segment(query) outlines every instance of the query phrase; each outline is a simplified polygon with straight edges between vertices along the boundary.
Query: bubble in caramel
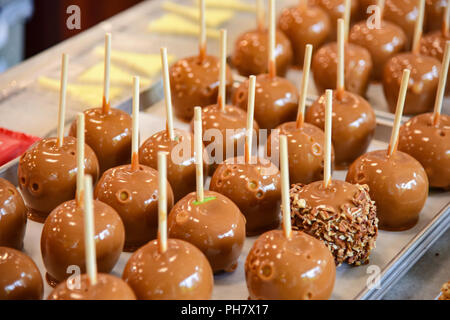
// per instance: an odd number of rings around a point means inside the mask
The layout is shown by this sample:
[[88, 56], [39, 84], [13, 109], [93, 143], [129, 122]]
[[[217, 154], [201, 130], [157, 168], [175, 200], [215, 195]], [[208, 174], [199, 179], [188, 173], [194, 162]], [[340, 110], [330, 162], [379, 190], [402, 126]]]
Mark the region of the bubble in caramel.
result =
[[234, 271], [237, 266], [237, 261], [242, 250], [246, 234], [245, 227], [245, 218], [236, 205], [228, 198], [214, 191], [204, 191], [204, 201], [198, 204], [195, 192], [189, 194], [179, 201], [170, 212], [168, 219], [168, 237], [184, 240], [194, 245], [204, 253], [212, 267], [214, 273], [223, 271], [228, 272]]
[[261, 235], [255, 242], [246, 259], [245, 268], [246, 281], [250, 299], [255, 300], [322, 300], [330, 298], [334, 286], [336, 269], [333, 257], [323, 242], [302, 232], [293, 231], [291, 239], [287, 239], [282, 230], [272, 230]]
[[[57, 138], [42, 139], [35, 144], [27, 151], [22, 155], [19, 161], [18, 171], [19, 187], [25, 203], [29, 210], [29, 215], [30, 219], [43, 223], [50, 212], [63, 202], [74, 199], [76, 190], [77, 159], [76, 158], [76, 138], [68, 136], [64, 138], [62, 147], [58, 147]], [[99, 171], [99, 167], [97, 157], [90, 147], [86, 144], [85, 151], [85, 172], [93, 177], [94, 182], [98, 179]]]
[[21, 250], [23, 246], [23, 242], [27, 221], [27, 209], [21, 196], [14, 185], [8, 181], [0, 177], [0, 246], [15, 248], [13, 249]]

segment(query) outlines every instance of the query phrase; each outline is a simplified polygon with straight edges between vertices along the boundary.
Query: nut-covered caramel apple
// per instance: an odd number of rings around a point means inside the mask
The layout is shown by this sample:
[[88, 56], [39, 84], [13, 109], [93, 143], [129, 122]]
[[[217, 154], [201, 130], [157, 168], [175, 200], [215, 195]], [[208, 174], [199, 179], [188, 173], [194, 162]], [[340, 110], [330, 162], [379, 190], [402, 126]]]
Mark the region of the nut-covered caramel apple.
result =
[[[256, 77], [256, 86], [255, 107], [254, 116], [261, 129], [272, 129], [282, 123], [294, 120], [296, 115], [298, 100], [298, 95], [297, 90], [293, 84], [286, 79], [278, 77], [272, 77], [268, 74], [261, 74]], [[239, 86], [235, 92], [233, 98], [233, 104], [245, 110], [247, 109], [248, 97], [248, 79]]]
[[[101, 108], [92, 108], [84, 111], [85, 117], [85, 138], [86, 144], [90, 146], [97, 156], [100, 168], [100, 174], [113, 167], [129, 163], [131, 152], [131, 132], [132, 121], [129, 114], [119, 109], [111, 108], [106, 112]], [[76, 137], [77, 133], [76, 122], [75, 120], [70, 127], [69, 136]]]
[[210, 190], [223, 194], [237, 205], [246, 218], [246, 229], [247, 235], [256, 235], [279, 226], [280, 220], [279, 210], [281, 189], [280, 182], [280, 173], [277, 167], [271, 161], [254, 157], [246, 163], [244, 157], [229, 158], [222, 164], [218, 166], [212, 177], [210, 184]]
[[133, 290], [139, 300], [206, 300], [211, 298], [213, 286], [213, 274], [211, 268], [207, 259], [201, 251], [191, 244], [185, 241], [177, 239], [167, 239], [167, 251], [160, 253], [158, 240], [154, 240], [137, 250], [130, 258], [125, 267], [123, 274], [123, 278]]
[[400, 128], [398, 149], [408, 154], [420, 162], [427, 174], [430, 187], [449, 189], [450, 187], [450, 115], [440, 114], [437, 125], [433, 124], [433, 113], [427, 113], [413, 117]]
[[383, 19], [381, 22], [380, 28], [373, 28], [368, 25], [367, 21], [362, 21], [354, 25], [350, 30], [349, 39], [350, 42], [366, 48], [371, 54], [373, 65], [373, 79], [378, 81], [382, 80], [383, 72], [383, 68], [386, 62], [394, 55], [403, 51], [406, 47], [406, 36], [403, 30], [396, 25]]
[[[159, 151], [164, 151], [169, 154], [167, 168], [167, 176], [174, 195], [174, 201], [176, 202], [189, 193], [195, 190], [196, 182], [196, 173], [194, 153], [194, 139], [191, 133], [178, 129], [174, 129], [174, 140], [170, 140], [169, 133], [165, 130], [156, 133], [147, 139], [141, 146], [139, 150], [139, 159], [140, 163], [152, 168], [157, 169], [157, 155]], [[204, 164], [205, 172], [207, 172], [207, 164]]]
[[27, 209], [21, 196], [14, 185], [8, 181], [0, 177], [0, 246], [14, 248], [18, 250], [21, 250], [23, 246], [23, 242], [27, 221]]
[[[76, 153], [76, 138], [68, 136], [64, 138], [61, 148], [58, 144], [58, 139], [54, 138], [42, 139], [35, 144], [27, 151], [22, 155], [19, 161], [18, 171], [19, 187], [25, 203], [29, 210], [29, 217], [33, 220], [43, 223], [50, 212], [63, 202], [71, 200], [75, 197], [76, 185], [77, 164]], [[98, 179], [99, 169], [97, 157], [90, 147], [86, 144], [85, 151], [85, 172], [93, 177], [94, 181]]]
[[302, 67], [303, 65], [306, 44], [312, 44], [315, 48], [319, 48], [326, 40], [330, 34], [331, 28], [330, 19], [324, 10], [317, 6], [310, 6], [306, 7], [299, 4], [298, 6], [284, 9], [281, 14], [278, 21], [278, 27], [289, 39], [292, 45], [294, 56], [294, 61], [295, 65]]
[[136, 296], [128, 284], [121, 279], [111, 275], [99, 273], [97, 276], [97, 284], [92, 285], [87, 274], [82, 274], [80, 277], [79, 288], [70, 288], [67, 281], [60, 283], [50, 294], [47, 299], [50, 300], [136, 300]]
[[[363, 98], [355, 94], [345, 91], [333, 90], [332, 141], [335, 153], [335, 161], [337, 166], [342, 167], [348, 166], [354, 160], [366, 151], [374, 135], [376, 124], [375, 114], [369, 103]], [[314, 125], [322, 129], [325, 127], [325, 105], [326, 99], [325, 94], [316, 100], [308, 110], [305, 117], [305, 121]]]
[[[170, 84], [175, 115], [179, 118], [185, 121], [190, 121], [193, 116], [193, 111], [195, 106], [200, 106], [202, 107], [210, 105], [217, 101], [219, 82], [219, 70], [220, 65], [219, 58], [205, 54], [204, 58], [197, 56], [190, 57], [182, 59], [173, 64], [170, 69]], [[230, 92], [232, 84], [232, 76], [230, 68], [227, 67], [226, 76], [227, 74], [227, 92]]]
[[[84, 212], [83, 207], [78, 205], [76, 200], [71, 200], [63, 203], [53, 210], [46, 220], [42, 231], [41, 240], [41, 251], [44, 264], [47, 270], [47, 281], [53, 286], [70, 276], [68, 272], [68, 267], [74, 265], [79, 267], [82, 273], [85, 273], [86, 267], [84, 233]], [[123, 222], [115, 210], [103, 202], [94, 200], [95, 237], [97, 262], [99, 272], [108, 273], [112, 270], [118, 260], [123, 248], [125, 239], [125, 234]]]
[[[348, 91], [357, 94], [361, 96], [365, 96], [373, 71], [373, 66], [371, 54], [365, 47], [351, 43], [346, 43], [344, 48], [345, 78], [346, 87]], [[314, 56], [312, 63], [312, 68], [316, 87], [319, 92], [323, 92], [327, 89], [336, 89], [336, 83], [338, 64], [338, 46], [336, 42], [332, 42], [321, 47]]]
[[237, 266], [237, 261], [242, 250], [246, 234], [245, 229], [246, 220], [238, 208], [231, 200], [219, 193], [212, 191], [204, 191], [204, 201], [200, 203], [197, 201], [195, 192], [189, 194], [179, 201], [170, 212], [168, 219], [168, 234], [170, 238], [181, 239], [189, 242], [201, 250], [208, 259], [214, 273], [223, 271], [228, 272], [234, 271]]
[[419, 54], [413, 53], [404, 53], [392, 57], [386, 64], [384, 68], [383, 83], [383, 87], [386, 99], [388, 103], [391, 112], [395, 112], [396, 104], [400, 87], [403, 69], [411, 69], [411, 76], [404, 109], [404, 114], [417, 114], [431, 111], [433, 107], [439, 80], [439, 75], [441, 64], [437, 59]]
[[[256, 75], [268, 72], [268, 29], [256, 29], [244, 33], [239, 36], [235, 43], [235, 48], [231, 58], [231, 62], [232, 64], [242, 76]], [[293, 52], [291, 44], [289, 40], [283, 32], [277, 30], [276, 37], [276, 65], [277, 75], [284, 76], [286, 73], [293, 60]]]
[[302, 232], [293, 231], [291, 239], [287, 239], [281, 230], [273, 230], [262, 234], [255, 242], [246, 259], [245, 268], [246, 281], [250, 299], [257, 300], [272, 300], [276, 299], [285, 300], [324, 300], [330, 297], [334, 286], [335, 278], [335, 265], [333, 257], [323, 242]]
[[[272, 156], [272, 150], [279, 153], [279, 135], [285, 135], [287, 136], [289, 168], [289, 175], [290, 183], [302, 183], [306, 184], [323, 179], [324, 169], [323, 157], [324, 141], [324, 132], [317, 127], [308, 123], [304, 123], [299, 129], [295, 122], [287, 122], [276, 128], [280, 130], [278, 135], [271, 135], [268, 139], [267, 145], [268, 155]], [[334, 162], [334, 150], [332, 150], [332, 162]]]
[[419, 162], [409, 155], [399, 151], [394, 152], [391, 156], [388, 156], [386, 150], [378, 150], [366, 154], [360, 157], [350, 166], [346, 179], [348, 182], [368, 185], [371, 197], [375, 202], [377, 206], [377, 216], [379, 219], [379, 225], [381, 229], [390, 230], [405, 230], [414, 226], [417, 222], [428, 195], [428, 179], [425, 171]]
[[358, 266], [369, 262], [369, 255], [374, 248], [378, 232], [377, 208], [369, 195], [367, 186], [356, 185], [338, 180], [332, 180], [326, 188], [323, 181], [317, 181], [307, 185], [299, 184], [294, 185], [290, 192], [292, 223], [293, 229], [303, 231], [316, 238], [322, 240], [334, 256], [336, 264], [346, 263]]
[[[157, 177], [158, 173], [155, 169], [142, 165], [138, 166], [137, 170], [133, 170], [132, 165], [124, 165], [107, 170], [102, 176], [96, 185], [94, 195], [95, 199], [99, 200], [115, 209], [120, 216], [124, 224], [125, 230], [125, 251], [133, 251], [151, 240], [156, 238], [157, 233], [158, 215], [158, 181]], [[172, 207], [174, 202], [172, 188], [168, 184], [168, 189], [167, 193], [169, 211]]]
[[21, 252], [11, 248], [4, 247], [0, 247], [0, 300], [37, 300], [42, 299], [43, 293], [43, 281], [39, 270], [31, 258]]

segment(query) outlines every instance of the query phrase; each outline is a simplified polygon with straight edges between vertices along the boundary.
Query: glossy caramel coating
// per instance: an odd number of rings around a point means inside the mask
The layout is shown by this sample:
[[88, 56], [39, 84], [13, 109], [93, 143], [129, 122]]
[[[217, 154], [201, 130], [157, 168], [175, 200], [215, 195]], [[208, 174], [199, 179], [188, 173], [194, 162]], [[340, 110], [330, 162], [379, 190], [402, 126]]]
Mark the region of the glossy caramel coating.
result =
[[[335, 26], [337, 26], [338, 19], [343, 18], [344, 13], [345, 9], [345, 0], [309, 0], [309, 3], [315, 5], [319, 6], [329, 15], [332, 28], [332, 30], [335, 30]], [[359, 0], [352, 0], [351, 3], [351, 11], [350, 13], [351, 21], [358, 21], [360, 12], [359, 5]], [[330, 41], [335, 41], [337, 37], [337, 32], [330, 32], [328, 39]]]
[[272, 230], [261, 235], [255, 242], [246, 259], [245, 268], [246, 281], [250, 299], [257, 300], [325, 300], [330, 298], [334, 287], [336, 269], [333, 257], [327, 247], [319, 240], [300, 231], [293, 231], [290, 239], [286, 238], [282, 230]]
[[167, 250], [161, 254], [158, 241], [154, 240], [142, 247], [133, 254], [126, 265], [123, 274], [123, 278], [131, 287], [139, 300], [206, 300], [211, 299], [213, 287], [213, 275], [210, 264], [207, 259], [201, 251], [191, 244], [185, 241], [177, 239], [167, 239]]
[[79, 288], [70, 288], [67, 281], [60, 283], [50, 294], [46, 300], [136, 300], [136, 296], [128, 284], [121, 279], [111, 275], [102, 273], [97, 273], [97, 284], [92, 285], [87, 274], [81, 274], [80, 279]]
[[[411, 48], [414, 34], [415, 24], [419, 17], [419, 10], [418, 5], [419, 1], [415, 0], [386, 0], [383, 15], [383, 19], [387, 20], [400, 27], [405, 33], [407, 42], [405, 49], [409, 50]], [[373, 5], [377, 5], [377, 0], [359, 0], [361, 3], [361, 7], [364, 15], [367, 17], [375, 13], [367, 13], [368, 6]]]
[[42, 299], [44, 290], [42, 277], [38, 268], [31, 258], [19, 251], [11, 248], [4, 247], [0, 247], [0, 300], [38, 300]]
[[[45, 221], [41, 236], [41, 251], [44, 264], [47, 270], [47, 281], [53, 286], [70, 276], [67, 272], [68, 267], [72, 265], [78, 266], [83, 274], [86, 272], [84, 229], [84, 210], [76, 204], [76, 200], [72, 200], [66, 202], [55, 208]], [[96, 245], [97, 267], [99, 272], [108, 273], [112, 270], [118, 260], [124, 246], [125, 234], [123, 222], [115, 210], [106, 204], [94, 199], [95, 241]]]
[[398, 231], [410, 229], [417, 223], [421, 211], [424, 205], [428, 195], [428, 179], [425, 171], [419, 162], [412, 157], [405, 153], [397, 151], [389, 158], [386, 150], [377, 150], [366, 154], [360, 157], [350, 166], [346, 179], [348, 182], [368, 185], [370, 195], [377, 205], [377, 213], [380, 229]]
[[302, 67], [304, 62], [305, 48], [307, 44], [312, 44], [314, 48], [318, 48], [325, 42], [329, 35], [331, 30], [330, 18], [324, 10], [316, 6], [310, 6], [305, 10], [299, 7], [293, 7], [284, 9], [281, 14], [278, 21], [278, 27], [289, 39], [293, 48], [294, 58], [294, 64], [298, 66]]
[[448, 0], [426, 0], [425, 14], [426, 30], [427, 32], [431, 32], [437, 30], [441, 30], [442, 27], [444, 11], [446, 6], [449, 5]]
[[246, 164], [243, 157], [229, 158], [222, 164], [218, 166], [211, 179], [210, 186], [210, 190], [223, 194], [237, 205], [246, 218], [246, 233], [250, 236], [260, 234], [268, 230], [273, 229], [278, 227], [280, 223], [280, 210], [281, 188], [280, 173], [277, 167], [273, 163], [268, 160], [253, 157], [249, 163]]
[[[204, 61], [200, 61], [199, 56], [187, 57], [176, 62], [171, 66], [169, 71], [173, 106], [175, 115], [179, 118], [185, 121], [189, 121], [193, 118], [195, 105], [203, 107], [209, 105], [214, 104], [217, 100], [219, 84], [219, 78], [220, 62], [218, 58], [214, 56], [206, 55]], [[227, 65], [226, 76], [226, 81], [227, 93], [230, 92], [233, 80], [231, 70]]]
[[23, 246], [23, 242], [27, 221], [27, 209], [21, 196], [14, 185], [8, 181], [0, 177], [0, 246], [9, 247], [19, 250], [21, 250]]
[[[158, 227], [158, 201], [159, 197], [158, 184], [158, 173], [155, 169], [142, 165], [136, 170], [132, 169], [131, 164], [108, 169], [102, 176], [95, 187], [94, 198], [112, 207], [120, 216], [124, 224], [125, 230], [125, 251], [133, 251], [145, 244], [149, 241], [156, 238]], [[174, 202], [172, 189], [168, 183], [167, 190], [167, 201], [168, 211], [172, 208]]]
[[[27, 151], [22, 155], [19, 161], [18, 171], [19, 187], [25, 203], [29, 210], [29, 218], [38, 222], [43, 223], [50, 212], [63, 202], [68, 201], [75, 198], [76, 186], [77, 163], [76, 152], [76, 138], [69, 136], [64, 138], [63, 147], [59, 147], [57, 143], [57, 138], [42, 139], [35, 144]], [[92, 176], [94, 183], [97, 181], [99, 173], [99, 166], [97, 158], [93, 150], [86, 144], [85, 151], [85, 173]]]
[[[225, 143], [222, 144], [222, 155], [212, 151], [207, 151], [210, 156], [210, 161], [215, 163], [211, 163], [211, 169], [214, 168], [228, 158], [227, 151], [227, 146], [230, 150], [228, 153], [233, 152], [229, 157], [239, 156], [243, 154], [243, 147], [245, 143], [245, 138], [247, 115], [246, 111], [232, 105], [226, 105], [223, 111], [217, 104], [206, 107], [202, 109], [202, 126], [205, 136], [209, 130], [213, 136], [219, 136], [219, 131]], [[211, 138], [211, 141], [206, 141], [205, 137], [204, 142], [206, 148], [215, 141], [215, 138]], [[254, 119], [253, 123], [253, 127], [258, 135], [259, 128], [258, 124]], [[191, 131], [194, 132], [194, 121], [191, 121]], [[220, 149], [220, 145], [216, 148]], [[229, 130], [227, 136], [227, 129]]]
[[359, 266], [368, 263], [370, 254], [375, 247], [378, 230], [377, 208], [375, 202], [371, 199], [366, 185], [357, 185], [338, 180], [332, 180], [326, 188], [321, 180], [306, 185], [300, 184], [294, 184], [290, 190], [291, 218], [293, 229], [303, 231], [316, 238], [323, 241], [334, 257], [336, 265], [346, 263], [350, 265]]
[[[194, 152], [194, 138], [191, 133], [182, 130], [174, 129], [175, 140], [171, 141], [169, 135], [166, 130], [161, 131], [156, 133], [147, 139], [141, 146], [139, 150], [139, 160], [141, 164], [157, 170], [157, 155], [159, 151], [167, 152], [167, 178], [173, 191], [175, 203], [184, 196], [196, 189], [196, 170]], [[204, 161], [204, 173], [208, 173], [208, 166]], [[203, 159], [207, 159], [205, 153]]]
[[[268, 57], [269, 53], [268, 46], [268, 32], [266, 28], [265, 30], [251, 30], [240, 35], [235, 42], [235, 48], [231, 58], [232, 65], [234, 66], [241, 75], [247, 77], [251, 75], [256, 75], [268, 72]], [[275, 49], [276, 67], [277, 75], [284, 76], [293, 61], [293, 52], [291, 44], [289, 40], [283, 32], [276, 30], [276, 45]]]
[[374, 28], [370, 29], [365, 20], [354, 25], [350, 30], [349, 39], [350, 42], [366, 48], [371, 54], [373, 65], [373, 73], [372, 75], [373, 79], [378, 81], [382, 80], [383, 72], [383, 68], [385, 64], [392, 56], [405, 50], [406, 46], [406, 36], [403, 30], [395, 24], [387, 21], [381, 21], [381, 29]]
[[191, 243], [203, 252], [207, 258], [214, 273], [223, 271], [227, 272], [231, 272], [236, 269], [239, 256], [242, 250], [246, 235], [245, 226], [246, 222], [245, 218], [236, 205], [228, 198], [214, 191], [204, 191], [204, 203], [197, 203], [197, 196], [196, 192], [190, 193], [178, 202], [176, 204], [170, 212], [168, 219], [168, 236], [172, 238], [184, 240]]
[[386, 64], [384, 68], [383, 84], [383, 88], [390, 112], [395, 113], [402, 78], [403, 70], [408, 68], [411, 72], [404, 108], [404, 115], [424, 113], [433, 110], [439, 81], [439, 75], [441, 67], [441, 63], [434, 58], [422, 55], [410, 53], [405, 53], [392, 57]]
[[[301, 128], [297, 128], [296, 122], [288, 122], [276, 127], [280, 130], [278, 135], [271, 135], [268, 140], [267, 145], [268, 155], [279, 154], [279, 135], [286, 135], [288, 144], [289, 178], [290, 184], [298, 183], [302, 183], [306, 184], [323, 179], [324, 169], [323, 155], [325, 138], [322, 130], [312, 124], [304, 123]], [[332, 147], [331, 156], [332, 154], [332, 163], [334, 163], [334, 148]]]
[[[355, 159], [366, 151], [374, 135], [376, 124], [376, 119], [374, 111], [368, 102], [363, 98], [347, 91], [339, 93], [334, 89], [333, 94], [332, 133], [332, 141], [336, 156], [335, 160], [338, 167], [345, 167], [352, 163]], [[325, 122], [325, 108], [326, 98], [323, 94], [312, 105], [308, 110], [305, 117], [305, 121], [315, 125], [324, 130]]]
[[[102, 107], [84, 110], [85, 118], [85, 141], [94, 151], [98, 158], [100, 169], [100, 175], [108, 169], [116, 166], [125, 164], [130, 162], [131, 148], [132, 124], [132, 120], [129, 114], [121, 110], [113, 108], [107, 114], [103, 114]], [[75, 137], [77, 133], [76, 122], [75, 120], [70, 127], [69, 135]]]
[[[352, 43], [347, 43], [344, 48], [344, 55], [345, 85], [347, 90], [362, 96], [366, 96], [367, 89], [373, 72], [373, 65], [370, 53], [366, 48]], [[338, 50], [336, 42], [332, 42], [321, 47], [315, 54], [312, 61], [312, 69], [317, 90], [322, 94], [327, 89], [336, 89], [337, 78]]]
[[398, 149], [408, 154], [421, 163], [427, 174], [430, 187], [435, 187], [439, 188], [450, 189], [450, 116], [441, 114], [437, 126], [433, 125], [433, 113], [427, 113], [413, 117], [400, 128]]
[[[272, 78], [267, 73], [256, 76], [254, 117], [261, 129], [272, 129], [282, 123], [294, 120], [296, 115], [298, 104], [298, 96], [297, 89], [288, 79], [277, 77]], [[246, 110], [248, 102], [248, 89], [249, 81], [245, 80], [234, 93], [233, 100], [233, 105]]]
[[[421, 38], [420, 47], [420, 53], [423, 55], [432, 57], [436, 59], [442, 63], [446, 44], [447, 41], [450, 41], [450, 33], [445, 37], [442, 32], [436, 31], [425, 35]], [[450, 83], [449, 78], [447, 75], [446, 95], [450, 95]]]

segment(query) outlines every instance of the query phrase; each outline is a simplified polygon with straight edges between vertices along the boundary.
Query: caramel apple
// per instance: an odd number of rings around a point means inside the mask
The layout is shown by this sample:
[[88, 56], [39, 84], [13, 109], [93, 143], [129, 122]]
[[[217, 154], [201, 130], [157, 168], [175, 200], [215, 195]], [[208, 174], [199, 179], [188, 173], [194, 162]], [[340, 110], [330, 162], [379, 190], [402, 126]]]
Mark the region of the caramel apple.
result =
[[88, 275], [84, 274], [81, 275], [79, 281], [79, 288], [70, 288], [68, 282], [69, 281], [64, 281], [54, 288], [46, 300], [136, 300], [136, 296], [130, 287], [121, 279], [108, 274], [100, 274], [97, 275], [97, 282], [94, 286], [90, 282]]
[[130, 258], [125, 267], [123, 274], [123, 278], [133, 290], [138, 300], [206, 300], [211, 298], [213, 286], [213, 274], [211, 268], [207, 259], [201, 251], [191, 244], [182, 240], [176, 239], [168, 239], [167, 244], [167, 250], [161, 254], [159, 250], [158, 240], [154, 240], [137, 250]]
[[325, 42], [329, 35], [331, 30], [331, 26], [330, 19], [324, 10], [317, 6], [305, 6], [301, 4], [297, 6], [283, 9], [283, 10], [278, 20], [278, 27], [289, 39], [292, 45], [294, 56], [294, 61], [295, 65], [302, 67], [304, 58], [306, 44], [311, 44], [316, 48], [318, 48]]
[[[84, 211], [82, 207], [78, 205], [76, 200], [72, 200], [63, 203], [53, 210], [46, 220], [42, 231], [41, 240], [41, 249], [43, 261], [47, 271], [47, 281], [53, 286], [70, 276], [68, 272], [68, 267], [74, 265], [79, 267], [82, 273], [85, 273], [85, 245], [83, 240], [84, 234]], [[108, 273], [112, 270], [118, 260], [123, 249], [125, 238], [125, 234], [123, 222], [116, 211], [105, 203], [96, 200], [94, 202], [95, 236], [97, 259], [97, 263], [99, 272]]]
[[237, 266], [237, 261], [242, 250], [246, 234], [245, 229], [246, 220], [237, 206], [228, 198], [214, 191], [205, 191], [204, 196], [204, 201], [200, 204], [196, 198], [196, 193], [191, 193], [186, 196], [177, 203], [170, 212], [168, 219], [168, 234], [170, 238], [185, 240], [189, 242], [198, 248], [204, 253], [208, 260], [214, 273], [223, 271], [228, 272], [234, 271]]
[[255, 242], [246, 259], [245, 270], [249, 298], [253, 300], [321, 300], [328, 299], [331, 295], [335, 280], [335, 265], [333, 257], [323, 242], [302, 232], [292, 231], [292, 239], [287, 239], [281, 230], [272, 230], [261, 235]]
[[[73, 137], [65, 137], [61, 146], [59, 146], [57, 138], [48, 138], [40, 140], [21, 156], [18, 167], [19, 188], [29, 212], [29, 218], [36, 221], [43, 223], [50, 212], [62, 203], [70, 200], [75, 197], [76, 185], [77, 163], [76, 158], [76, 139]], [[85, 149], [85, 171], [93, 177], [95, 182], [98, 177], [99, 169], [97, 157], [90, 147], [86, 144]]]
[[426, 16], [425, 20], [426, 22], [426, 28], [427, 32], [431, 32], [437, 30], [441, 30], [442, 26], [442, 21], [445, 13], [445, 9], [449, 4], [448, 0], [426, 0], [426, 12], [425, 10]]
[[0, 246], [9, 247], [19, 250], [21, 250], [23, 246], [23, 242], [27, 221], [27, 209], [21, 196], [14, 185], [8, 181], [0, 177]]
[[[332, 142], [335, 153], [335, 161], [337, 166], [342, 167], [348, 166], [354, 160], [366, 151], [375, 133], [376, 123], [375, 113], [369, 103], [363, 98], [355, 94], [345, 91], [340, 92], [335, 90], [333, 93], [333, 115], [332, 119], [333, 123]], [[305, 121], [314, 125], [322, 129], [325, 127], [325, 119], [324, 115], [325, 109], [325, 95], [321, 95], [306, 112]]]
[[44, 287], [43, 286], [43, 281], [39, 270], [31, 258], [21, 252], [11, 248], [4, 247], [0, 247], [0, 300], [37, 300], [42, 299]]

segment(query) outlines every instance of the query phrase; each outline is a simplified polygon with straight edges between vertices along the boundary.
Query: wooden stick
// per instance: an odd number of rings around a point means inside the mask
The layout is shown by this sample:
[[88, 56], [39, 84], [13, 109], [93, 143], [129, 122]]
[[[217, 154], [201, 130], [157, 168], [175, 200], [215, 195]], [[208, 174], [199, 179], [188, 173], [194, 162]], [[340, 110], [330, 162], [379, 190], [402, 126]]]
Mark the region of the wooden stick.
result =
[[223, 112], [225, 111], [226, 103], [226, 70], [227, 62], [226, 64], [227, 54], [227, 32], [224, 28], [220, 30], [221, 40], [221, 46], [220, 51], [221, 49], [220, 69], [219, 90], [218, 99], [218, 103], [219, 107]]
[[94, 210], [93, 205], [92, 178], [90, 175], [86, 175], [84, 181], [85, 196], [84, 197], [84, 226], [85, 256], [87, 273], [90, 281], [90, 285], [96, 285], [97, 281], [97, 267], [96, 256], [95, 233]]
[[76, 194], [76, 202], [79, 207], [83, 205], [84, 191], [84, 182], [85, 168], [84, 164], [85, 152], [85, 116], [83, 112], [77, 113], [77, 171]]
[[384, 10], [385, 6], [385, 0], [378, 0], [377, 5], [379, 7], [380, 13], [380, 21], [384, 20], [383, 19]]
[[205, 11], [205, 0], [200, 0], [199, 6], [200, 16], [200, 28], [199, 49], [199, 54], [200, 62], [203, 62], [206, 56], [206, 32]]
[[304, 118], [306, 102], [308, 91], [308, 87], [310, 72], [312, 53], [313, 47], [311, 44], [307, 44], [306, 47], [304, 60], [303, 69], [302, 80], [299, 95], [299, 101], [297, 117], [296, 125], [298, 129], [302, 127], [304, 122]]
[[102, 112], [105, 114], [109, 113], [110, 109], [110, 66], [111, 44], [111, 33], [106, 33], [105, 36], [105, 45], [104, 68], [104, 85]]
[[398, 139], [399, 131], [401, 124], [401, 120], [403, 113], [404, 106], [410, 77], [410, 69], [404, 69], [401, 84], [399, 95], [397, 103], [395, 116], [393, 128], [387, 154], [390, 156], [396, 151], [398, 143]]
[[269, 50], [269, 59], [268, 64], [269, 62], [268, 68], [270, 77], [273, 78], [276, 76], [276, 59], [275, 55], [276, 37], [275, 14], [276, 16], [275, 7], [275, 0], [269, 0], [269, 44], [268, 42]]
[[162, 68], [163, 78], [164, 94], [165, 98], [166, 120], [166, 129], [169, 135], [170, 140], [173, 141], [174, 139], [173, 111], [172, 104], [171, 93], [170, 82], [169, 71], [169, 67], [167, 55], [167, 48], [164, 47], [160, 49], [161, 54]]
[[59, 147], [62, 147], [64, 140], [64, 127], [66, 108], [66, 103], [67, 81], [68, 55], [65, 52], [62, 56], [61, 78], [60, 81], [60, 94], [59, 101], [58, 118], [57, 141]]
[[349, 31], [350, 27], [351, 13], [351, 9], [352, 1], [350, 0], [345, 0], [344, 5], [345, 5], [344, 9], [344, 13], [343, 17], [344, 21], [344, 40], [346, 44], [348, 41]]
[[280, 135], [280, 144], [281, 176], [282, 198], [283, 227], [284, 233], [289, 240], [292, 236], [291, 219], [290, 205], [289, 184], [289, 175], [288, 156], [288, 152], [287, 139], [285, 135]]
[[338, 53], [338, 57], [337, 84], [337, 91], [342, 93], [345, 89], [345, 71], [344, 69], [345, 57], [344, 42], [345, 44], [344, 34], [345, 30], [343, 29], [345, 28], [343, 19], [338, 19], [338, 33], [337, 37]]
[[329, 89], [326, 92], [326, 96], [325, 119], [325, 132], [324, 155], [324, 187], [327, 189], [331, 182], [331, 149], [332, 141], [331, 143], [332, 131], [332, 111], [333, 91]]
[[245, 163], [249, 163], [251, 159], [252, 153], [253, 129], [254, 116], [255, 96], [256, 81], [256, 77], [252, 75], [249, 78], [248, 104], [247, 109], [247, 119], [246, 130], [245, 153]]
[[420, 52], [420, 41], [422, 36], [423, 30], [423, 25], [425, 10], [425, 0], [419, 0], [419, 9], [418, 18], [416, 21], [413, 40], [412, 52], [415, 54], [419, 54]]
[[139, 104], [140, 86], [139, 84], [141, 79], [137, 76], [133, 76], [133, 90], [132, 113], [132, 153], [131, 169], [135, 171], [139, 170]]
[[439, 82], [438, 87], [437, 94], [434, 107], [433, 120], [433, 125], [436, 126], [438, 125], [444, 98], [446, 87], [448, 74], [450, 55], [450, 41], [447, 41], [446, 43], [442, 65], [440, 72]]
[[443, 17], [442, 32], [443, 36], [447, 38], [449, 34], [450, 15], [450, 0], [447, 0], [447, 4], [444, 9]]
[[195, 151], [196, 171], [196, 190], [197, 202], [203, 202], [204, 198], [204, 188], [203, 183], [204, 185], [203, 174], [203, 155], [202, 132], [202, 114], [201, 107], [194, 107], [194, 147]]
[[265, 28], [265, 15], [264, 0], [257, 0], [256, 2], [256, 6], [257, 24], [258, 29], [261, 33]]
[[160, 253], [166, 252], [167, 248], [167, 153], [160, 151], [158, 154], [158, 190], [159, 194], [158, 205], [158, 235], [159, 249]]

